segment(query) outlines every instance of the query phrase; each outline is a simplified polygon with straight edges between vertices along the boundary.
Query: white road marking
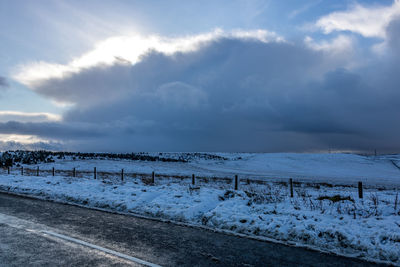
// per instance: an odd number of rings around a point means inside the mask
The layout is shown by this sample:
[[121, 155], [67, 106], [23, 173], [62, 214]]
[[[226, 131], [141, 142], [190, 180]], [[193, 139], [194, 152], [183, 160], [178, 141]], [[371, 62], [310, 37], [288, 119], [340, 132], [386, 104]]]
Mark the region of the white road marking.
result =
[[26, 220], [0, 213], [0, 224], [4, 224], [14, 228], [20, 229], [31, 232], [40, 233], [44, 235], [48, 235], [54, 237], [77, 244], [91, 248], [129, 261], [151, 267], [162, 267], [156, 264], [145, 261], [138, 258], [134, 257], [112, 250], [99, 246], [93, 244], [52, 231], [52, 229], [44, 225], [31, 222]]
[[154, 264], [125, 254], [115, 251], [99, 246], [90, 243], [74, 238], [64, 235], [60, 234], [50, 231], [42, 230], [41, 232], [45, 234], [47, 234], [62, 239], [78, 244], [107, 253], [127, 260], [147, 266], [154, 267], [161, 267], [160, 265]]
[[0, 224], [4, 224], [14, 228], [20, 229], [27, 230], [27, 231], [31, 229], [36, 230], [44, 230], [45, 228], [43, 225], [31, 222], [27, 220], [26, 220], [0, 213]]

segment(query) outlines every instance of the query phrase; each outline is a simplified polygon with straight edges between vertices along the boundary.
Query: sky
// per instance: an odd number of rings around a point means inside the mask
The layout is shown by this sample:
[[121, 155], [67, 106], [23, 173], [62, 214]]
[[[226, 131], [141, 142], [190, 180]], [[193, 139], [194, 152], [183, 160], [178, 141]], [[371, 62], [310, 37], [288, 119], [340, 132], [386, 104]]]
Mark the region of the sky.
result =
[[317, 152], [338, 151], [400, 153], [400, 69], [400, 0], [337, 1], [311, 0], [266, 1], [254, 0], [189, 1], [79, 0], [0, 0], [0, 150], [17, 149], [33, 149], [119, 152], [148, 151], [273, 152]]

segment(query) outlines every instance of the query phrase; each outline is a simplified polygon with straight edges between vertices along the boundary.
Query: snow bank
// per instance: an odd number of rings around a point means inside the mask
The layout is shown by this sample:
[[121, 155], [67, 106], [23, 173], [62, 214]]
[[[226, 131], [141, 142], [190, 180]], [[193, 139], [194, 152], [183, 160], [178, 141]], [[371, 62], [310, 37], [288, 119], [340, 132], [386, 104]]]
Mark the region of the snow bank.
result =
[[292, 242], [333, 252], [366, 259], [384, 261], [400, 265], [400, 203], [395, 204], [397, 191], [391, 190], [379, 191], [366, 189], [364, 201], [357, 198], [357, 189], [348, 187], [326, 187], [322, 186], [310, 187], [299, 186], [295, 188], [295, 198], [288, 197], [287, 186], [282, 183], [271, 183], [264, 185], [240, 185], [240, 191], [231, 191], [232, 185], [217, 183], [203, 183], [196, 187], [189, 186], [189, 181], [178, 181], [171, 179], [157, 180], [155, 185], [147, 185], [139, 179], [122, 182], [118, 181], [92, 180], [84, 178], [19, 176], [15, 175], [0, 175], [0, 190], [65, 202], [72, 202], [88, 206], [144, 215], [227, 230], [252, 236], [267, 237], [286, 242]]

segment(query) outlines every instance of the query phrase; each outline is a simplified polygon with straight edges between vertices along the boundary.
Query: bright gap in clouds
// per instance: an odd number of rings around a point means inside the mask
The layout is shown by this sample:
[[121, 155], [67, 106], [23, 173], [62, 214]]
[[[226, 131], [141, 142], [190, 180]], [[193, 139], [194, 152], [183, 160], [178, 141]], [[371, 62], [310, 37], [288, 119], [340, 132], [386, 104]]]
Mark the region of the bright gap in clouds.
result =
[[14, 121], [27, 122], [34, 122], [55, 121], [60, 121], [61, 119], [61, 115], [49, 113], [41, 112], [31, 112], [11, 111], [0, 111], [0, 122]]
[[16, 143], [23, 144], [28, 144], [45, 143], [49, 143], [49, 141], [45, 139], [37, 137], [38, 136], [32, 135], [27, 135], [9, 134], [0, 134], [0, 141], [1, 139], [0, 145], [0, 149], [2, 148], [1, 145], [1, 143], [15, 142]]

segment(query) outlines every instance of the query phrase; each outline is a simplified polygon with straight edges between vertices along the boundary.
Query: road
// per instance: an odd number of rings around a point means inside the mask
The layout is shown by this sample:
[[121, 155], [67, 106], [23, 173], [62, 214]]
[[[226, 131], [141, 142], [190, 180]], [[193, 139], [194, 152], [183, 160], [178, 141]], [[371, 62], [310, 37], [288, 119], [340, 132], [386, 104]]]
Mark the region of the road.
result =
[[304, 249], [217, 233], [202, 229], [180, 226], [174, 224], [116, 214], [40, 200], [21, 197], [0, 193], [0, 266], [141, 266], [142, 264], [168, 266], [352, 266], [372, 266], [373, 264], [356, 259], [345, 258]]

